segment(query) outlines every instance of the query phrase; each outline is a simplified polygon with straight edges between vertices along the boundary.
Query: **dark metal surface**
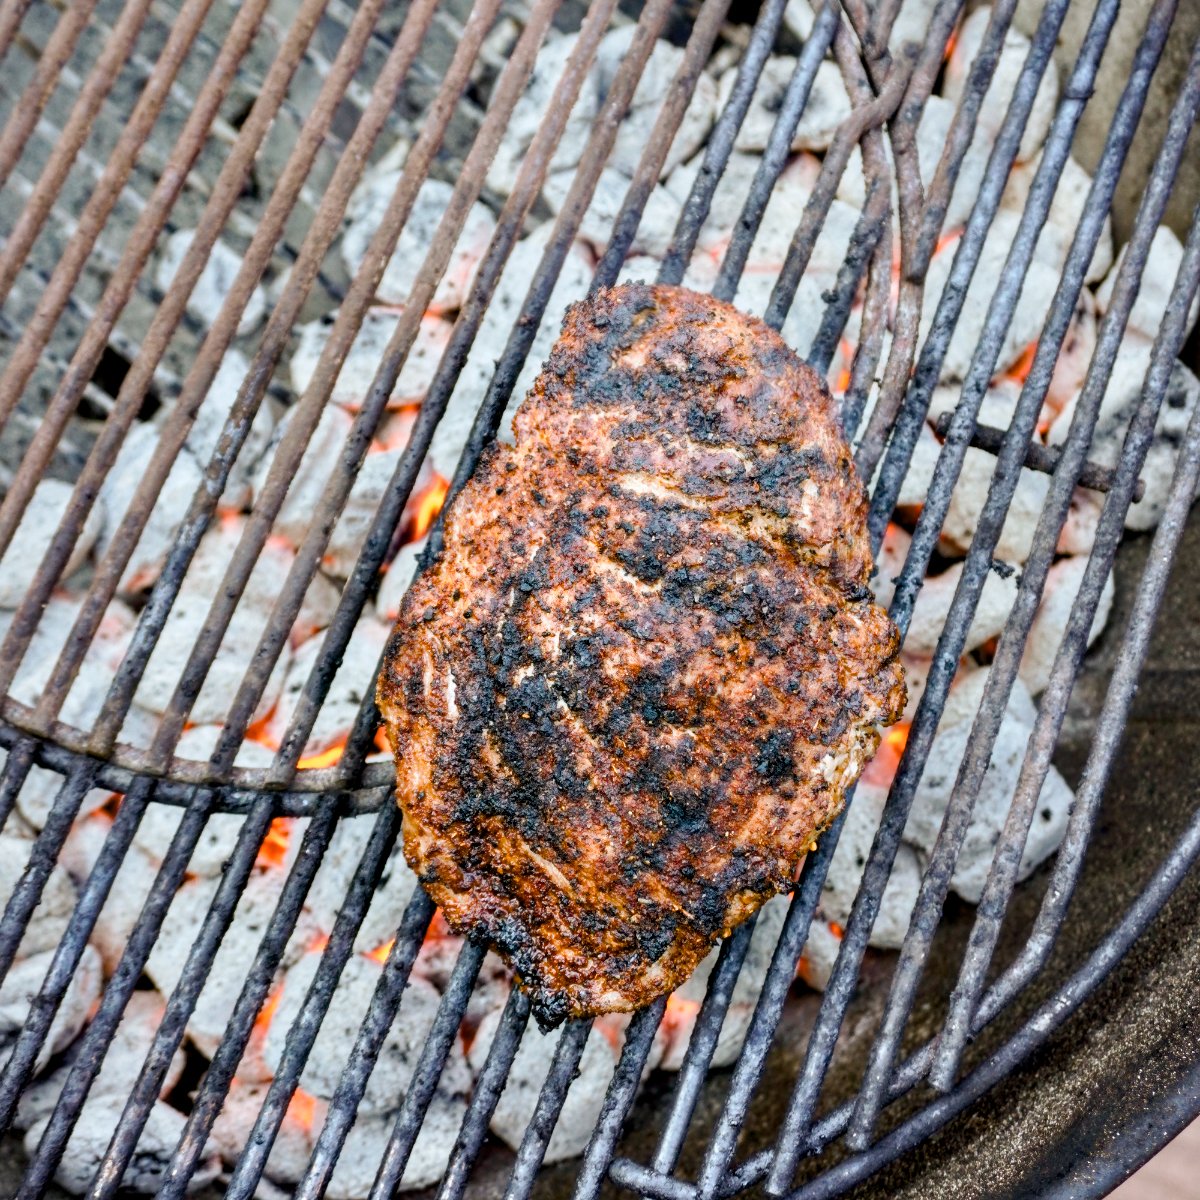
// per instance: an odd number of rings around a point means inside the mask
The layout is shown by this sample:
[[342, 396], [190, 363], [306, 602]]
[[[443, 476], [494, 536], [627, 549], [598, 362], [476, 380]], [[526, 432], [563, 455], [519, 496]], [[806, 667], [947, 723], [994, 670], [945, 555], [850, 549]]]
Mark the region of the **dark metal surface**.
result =
[[[136, 1082], [125, 1098], [91, 1194], [115, 1197], [272, 821], [282, 813], [312, 816], [179, 1142], [160, 1195], [181, 1198], [187, 1191], [324, 854], [341, 820], [369, 820], [373, 828], [225, 1195], [252, 1197], [257, 1188], [398, 832], [390, 763], [367, 763], [377, 724], [370, 688], [339, 763], [307, 770], [299, 762], [324, 700], [384, 564], [420, 469], [502, 272], [533, 207], [616, 0], [590, 5], [576, 20], [580, 37], [500, 214], [495, 230], [289, 726], [269, 769], [233, 765], [472, 206], [554, 21], [564, 15], [559, 0], [536, 0], [497, 70], [485, 102], [472, 90], [502, 0], [476, 0], [418, 120], [417, 135], [361, 269], [341, 292], [335, 318], [154, 736], [144, 748], [119, 741], [150, 657], [357, 187], [420, 62], [429, 32], [447, 18], [436, 0], [415, 0], [393, 36], [381, 37], [382, 0], [363, 0], [348, 24], [252, 233], [235, 282], [191, 362], [135, 497], [88, 582], [88, 593], [42, 695], [34, 706], [0, 700], [0, 817], [7, 820], [35, 762], [64, 776], [46, 823], [0, 920], [0, 977], [10, 968], [87, 793], [102, 784], [125, 795], [0, 1079], [0, 1130], [8, 1129], [98, 917], [150, 804], [173, 803], [185, 811], [17, 1192], [23, 1200], [44, 1196], [190, 860], [214, 813], [246, 815]], [[996, 454], [996, 469], [825, 996], [812, 1006], [790, 1073], [779, 1075], [780, 1034], [796, 1019], [787, 1003], [844, 817], [806, 858], [748, 1032], [713, 1112], [711, 1065], [754, 923], [722, 945], [656, 1144], [640, 1158], [618, 1152], [665, 1001], [636, 1016], [583, 1162], [576, 1169], [575, 1196], [597, 1197], [607, 1178], [650, 1197], [710, 1200], [760, 1183], [771, 1196], [816, 1197], [843, 1194], [923, 1142], [1009, 1077], [1103, 984], [1200, 855], [1200, 814], [1189, 823], [1142, 891], [1112, 917], [1091, 953], [1011, 1028], [1005, 1024], [1041, 980], [1082, 870], [1200, 469], [1200, 417], [1187, 433], [1168, 505], [1119, 646], [1063, 845], [1013, 955], [994, 970], [1033, 807], [1062, 733], [1098, 603], [1200, 282], [1199, 212], [1119, 465], [1102, 469], [1086, 459], [1102, 396], [1200, 105], [1200, 45], [1196, 48], [1156, 156], [1066, 443], [1053, 453], [1031, 443], [1043, 400], [1171, 27], [1177, 0], [1157, 0], [1149, 14], [1009, 430], [991, 430], [976, 420], [1119, 11], [1118, 0], [1100, 0], [1066, 82], [891, 603], [903, 631], [933, 554], [969, 445]], [[778, 329], [789, 315], [852, 151], [859, 146], [868, 194], [808, 357], [827, 369], [861, 287], [865, 335], [855, 351], [845, 403], [847, 429], [857, 430], [882, 365], [874, 407], [858, 442], [856, 464], [867, 479], [880, 467], [870, 505], [876, 549], [892, 510], [1070, 0], [1050, 0], [1039, 22], [949, 275], [923, 343], [918, 334], [925, 278], [1016, 1], [998, 0], [928, 192], [920, 185], [915, 132], [946, 55], [963, 0], [940, 0], [921, 46], [886, 49], [896, 3], [824, 2], [801, 50], [713, 289], [733, 300], [819, 65], [831, 50], [854, 104], [834, 135], [772, 291], [765, 318]], [[53, 344], [91, 259], [196, 43], [210, 39], [214, 60], [73, 349], [0, 506], [0, 552], [8, 547], [148, 263], [223, 105], [252, 55], [268, 1], [238, 5], [215, 41], [208, 22], [217, 0], [186, 0], [0, 374], [0, 429], [7, 428]], [[832, 1093], [836, 1054], [866, 972], [863, 956], [911, 805], [1023, 465], [1050, 473], [1052, 484], [910, 927], [885, 985], [853, 1087]], [[423, 183], [447, 157], [463, 121], [453, 192], [206, 763], [176, 760], [174, 751]], [[281, 113], [290, 113], [289, 84], [308, 55], [328, 0], [303, 0], [261, 78], [204, 200], [189, 253], [153, 317], [75, 484], [70, 505], [0, 645], [0, 692], [9, 692], [91, 510], [175, 337], [189, 296]], [[941, 1021], [911, 1044], [948, 887], [1076, 483], [1107, 493], [1087, 572], [1045, 694], [980, 910], [960, 947], [961, 974]], [[254, 289], [277, 254], [319, 154], [339, 148], [210, 461], [97, 718], [86, 730], [61, 721], [62, 707]], [[657, 38], [668, 28], [671, 0], [640, 5], [632, 41], [610, 86], [479, 409], [425, 557], [437, 552], [444, 515], [496, 432]], [[435, 913], [419, 889], [407, 906], [296, 1196], [325, 1194], [388, 1030], [401, 1012], [411, 968]], [[150, 7], [129, 0], [86, 78], [0, 252], [1, 299], [58, 211], [55, 205]], [[694, 91], [732, 9], [728, 0], [707, 0], [688, 27], [683, 53], [600, 258], [592, 287], [615, 282]], [[697, 243], [767, 58], [780, 40], [783, 0], [766, 0], [743, 46], [735, 81], [683, 204], [658, 279], [680, 282]], [[484, 957], [481, 946], [464, 946], [400, 1109], [371, 1196], [396, 1190]], [[475, 1085], [438, 1199], [459, 1200], [471, 1186], [490, 1122], [530, 1015], [524, 994], [513, 991]], [[564, 1026], [526, 1136], [508, 1173], [505, 1200], [530, 1196], [590, 1031], [589, 1021]], [[0, 129], [0, 186], [19, 162], [95, 6], [83, 0], [59, 18], [22, 101]], [[767, 1079], [780, 1088], [770, 1137], [739, 1163], [736, 1152]], [[387, 48], [347, 139], [338, 118], [367, 54]], [[14, 41], [27, 7], [15, 0], [0, 11], [0, 56]], [[881, 341], [895, 281], [893, 336], [885, 363]], [[982, 1059], [971, 1039], [1000, 1030]], [[697, 1125], [706, 1127], [699, 1154], [685, 1153]]]

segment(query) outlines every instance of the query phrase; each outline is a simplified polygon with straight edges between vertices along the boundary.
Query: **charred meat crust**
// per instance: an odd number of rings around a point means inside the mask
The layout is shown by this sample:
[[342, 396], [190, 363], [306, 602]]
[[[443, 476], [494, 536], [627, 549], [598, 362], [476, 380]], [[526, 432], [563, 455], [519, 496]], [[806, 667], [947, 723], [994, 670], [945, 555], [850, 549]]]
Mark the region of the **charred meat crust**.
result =
[[788, 890], [811, 839], [830, 822], [878, 742], [877, 726], [897, 720], [905, 700], [896, 629], [871, 599], [865, 497], [822, 381], [767, 326], [712, 298], [674, 287], [627, 285], [601, 291], [568, 311], [560, 339], [515, 420], [516, 446], [493, 446], [452, 508], [441, 555], [409, 590], [389, 646], [378, 695], [396, 757], [406, 856], [456, 931], [489, 938], [514, 965], [542, 1021], [639, 1007], [681, 983], [718, 939], [775, 893]]

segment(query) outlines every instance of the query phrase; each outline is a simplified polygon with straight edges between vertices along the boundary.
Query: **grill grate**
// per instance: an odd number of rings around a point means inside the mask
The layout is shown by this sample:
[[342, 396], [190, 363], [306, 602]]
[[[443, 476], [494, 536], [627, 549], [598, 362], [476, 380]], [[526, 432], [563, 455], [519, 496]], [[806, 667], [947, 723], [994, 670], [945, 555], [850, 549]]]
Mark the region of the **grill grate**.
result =
[[[0, 183], [21, 201], [0, 251], [10, 348], [0, 377], [0, 424], [9, 438], [39, 385], [47, 395], [0, 506], [0, 547], [10, 546], [111, 347], [127, 367], [0, 649], [0, 828], [36, 767], [63, 778], [29, 861], [0, 918], [0, 979], [8, 973], [86, 798], [98, 787], [123, 794], [0, 1079], [0, 1130], [11, 1124], [142, 821], [160, 804], [180, 808], [181, 819], [22, 1180], [20, 1197], [45, 1195], [192, 858], [213, 817], [229, 812], [244, 818], [89, 1194], [116, 1196], [272, 824], [280, 816], [308, 818], [220, 1043], [200, 1083], [157, 1194], [181, 1198], [191, 1185], [314, 882], [339, 826], [359, 820], [372, 828], [225, 1195], [254, 1196], [400, 830], [390, 762], [372, 760], [377, 713], [363, 702], [339, 762], [303, 766], [307, 746], [603, 37], [626, 17], [614, 1], [478, 0], [469, 12], [423, 0], [386, 15], [382, 1], [86, 0], [63, 8], [20, 86], [4, 93]], [[981, 407], [1117, 15], [1118, 0], [1100, 0], [1064, 90], [943, 443], [890, 610], [903, 631], [911, 616], [970, 446], [996, 457], [995, 473], [800, 1069], [773, 1147], [734, 1161], [845, 819], [807, 857], [719, 1114], [694, 1180], [676, 1174], [755, 922], [720, 947], [657, 1146], [647, 1163], [616, 1155], [667, 1001], [634, 1016], [576, 1182], [577, 1200], [596, 1196], [605, 1180], [664, 1200], [711, 1200], [761, 1183], [772, 1196], [836, 1196], [944, 1125], [1049, 1037], [1125, 953], [1200, 853], [1196, 820], [1136, 903], [1053, 998], [983, 1062], [962, 1072], [965, 1046], [1045, 968], [1081, 868], [1200, 468], [1200, 417], [1189, 427], [1047, 895], [1017, 959], [988, 981], [1026, 838], [1200, 283], [1200, 221], [1194, 221], [1119, 464], [1088, 462], [1089, 446], [1153, 242], [1200, 108], [1200, 45], [1196, 46], [1150, 174], [1066, 441], [1055, 453], [1033, 441], [1040, 410], [1175, 15], [1175, 0], [1152, 6], [1009, 428], [979, 424]], [[862, 290], [862, 334], [843, 401], [864, 478], [874, 478], [869, 529], [878, 551], [1070, 0], [1051, 0], [1043, 10], [931, 325], [922, 337], [920, 304], [947, 212], [1017, 1], [997, 0], [929, 187], [922, 187], [915, 134], [945, 58], [963, 0], [940, 0], [921, 43], [892, 57], [887, 39], [900, 3], [820, 5], [777, 111], [712, 292], [732, 300], [829, 52], [854, 104], [825, 155], [766, 307], [766, 320], [781, 329], [810, 264], [843, 174], [860, 147], [867, 192], [809, 360], [826, 372]], [[553, 24], [578, 30], [579, 37], [500, 212], [289, 724], [269, 767], [234, 765], [420, 329]], [[1023, 465], [1051, 478], [1031, 549], [890, 986], [861, 1087], [852, 1099], [817, 1115], [867, 944]], [[915, 1050], [903, 1042], [944, 902], [1077, 482], [1106, 493], [1090, 560], [1042, 702], [943, 1028]], [[454, 185], [375, 371], [206, 762], [175, 755], [207, 676], [423, 184], [434, 175]], [[155, 647], [300, 319], [336, 303], [336, 315], [154, 734], [143, 746], [122, 736]], [[263, 278], [281, 278], [211, 458], [95, 719], [80, 726], [62, 718], [67, 698], [187, 436]], [[449, 484], [448, 505], [494, 438], [542, 324], [554, 325], [556, 285], [657, 41], [677, 14], [669, 0], [639, 5], [632, 40], [589, 128], [584, 149]], [[36, 704], [21, 704], [11, 691], [104, 483], [155, 387], [176, 395], [137, 493], [92, 573], [87, 595]], [[328, 1187], [435, 912], [417, 889], [391, 944], [296, 1197], [322, 1196]], [[708, 60], [728, 28], [729, 0], [704, 0], [596, 266], [593, 286], [613, 283], [638, 229]], [[733, 88], [713, 125], [658, 279], [682, 282], [770, 54], [779, 43], [784, 0], [765, 0], [739, 56]], [[397, 1191], [484, 963], [482, 947], [464, 944], [409, 1082], [370, 1193], [375, 1199]], [[465, 1192], [530, 1016], [512, 991], [476, 1079], [438, 1198]], [[412, 141], [360, 268], [341, 279], [329, 253], [374, 148], [402, 136]], [[590, 1023], [569, 1021], [561, 1035], [505, 1193], [530, 1194], [590, 1033]], [[187, 302], [224, 230], [241, 240], [241, 264], [208, 331], [197, 330]], [[181, 226], [196, 230], [173, 283], [163, 292], [146, 279], [154, 250]], [[45, 14], [21, 0], [0, 6], [0, 58], [23, 49], [22, 29]], [[939, 1095], [878, 1134], [889, 1104], [927, 1080]], [[796, 1183], [801, 1160], [843, 1138], [839, 1156]], [[275, 164], [247, 209], [248, 188], [266, 159]], [[490, 39], [513, 23], [506, 53]]]

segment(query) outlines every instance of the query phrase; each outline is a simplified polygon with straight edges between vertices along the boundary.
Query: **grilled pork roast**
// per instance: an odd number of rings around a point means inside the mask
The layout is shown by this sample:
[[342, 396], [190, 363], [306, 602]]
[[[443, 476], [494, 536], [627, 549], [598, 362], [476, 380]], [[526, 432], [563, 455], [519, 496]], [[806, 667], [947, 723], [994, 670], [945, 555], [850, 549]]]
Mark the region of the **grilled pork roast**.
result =
[[675, 287], [632, 284], [603, 290], [568, 310], [560, 339], [514, 422], [516, 445], [493, 444], [449, 512], [443, 552], [409, 589], [390, 642], [377, 694], [396, 759], [405, 855], [454, 930], [490, 940], [513, 964], [544, 1026], [565, 1017], [635, 1009], [681, 984], [720, 937], [793, 882], [802, 859], [878, 745], [878, 725], [896, 721], [906, 700], [896, 628], [872, 601], [865, 498], [826, 387], [768, 326], [715, 299]]

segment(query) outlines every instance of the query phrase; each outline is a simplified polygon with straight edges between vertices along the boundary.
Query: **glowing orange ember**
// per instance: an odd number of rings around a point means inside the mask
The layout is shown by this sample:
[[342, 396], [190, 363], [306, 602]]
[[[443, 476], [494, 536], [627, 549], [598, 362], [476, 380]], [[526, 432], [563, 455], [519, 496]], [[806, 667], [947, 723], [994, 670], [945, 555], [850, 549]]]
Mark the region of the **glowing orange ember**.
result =
[[328, 945], [330, 940], [328, 935], [320, 932], [314, 939], [308, 949], [308, 953], [321, 953]]
[[844, 930], [842, 926], [836, 922], [830, 922], [829, 925], [830, 931], [837, 940], [841, 940], [844, 936]]
[[297, 1123], [306, 1131], [310, 1131], [314, 1128], [316, 1113], [316, 1098], [298, 1087], [288, 1104], [287, 1113], [288, 1117]]
[[862, 773], [863, 782], [877, 787], [886, 788], [890, 786], [897, 770], [908, 739], [910, 725], [905, 721], [893, 727], [884, 734], [878, 752]]
[[441, 511], [450, 487], [449, 480], [435, 472], [432, 481], [417, 499], [413, 515], [406, 531], [405, 542], [413, 542], [420, 540], [428, 531]]
[[336, 765], [342, 757], [345, 749], [345, 741], [330, 747], [325, 750], [313, 755], [301, 758], [298, 763], [299, 769], [311, 769], [322, 768]]
[[381, 964], [385, 963], [395, 943], [395, 938], [367, 952], [365, 956], [370, 959]]
[[387, 736], [386, 728], [381, 725], [376, 731], [374, 737], [374, 743], [377, 749], [386, 754], [391, 755], [391, 748]]
[[669, 1029], [674, 1030], [691, 1026], [697, 1018], [701, 1006], [699, 1002], [673, 995], [668, 996], [663, 1022]]
[[1005, 374], [1005, 378], [1014, 381], [1019, 384], [1023, 384], [1028, 376], [1033, 364], [1037, 348], [1037, 343], [1035, 339], [1027, 346], [1018, 360]]
[[257, 859], [258, 865], [282, 867], [285, 862], [290, 831], [290, 820], [286, 818], [274, 818], [271, 823], [260, 847]]
[[265, 1031], [269, 1026], [280, 1001], [283, 988], [279, 988], [268, 997], [262, 1009], [255, 1020], [255, 1027], [260, 1030]]

